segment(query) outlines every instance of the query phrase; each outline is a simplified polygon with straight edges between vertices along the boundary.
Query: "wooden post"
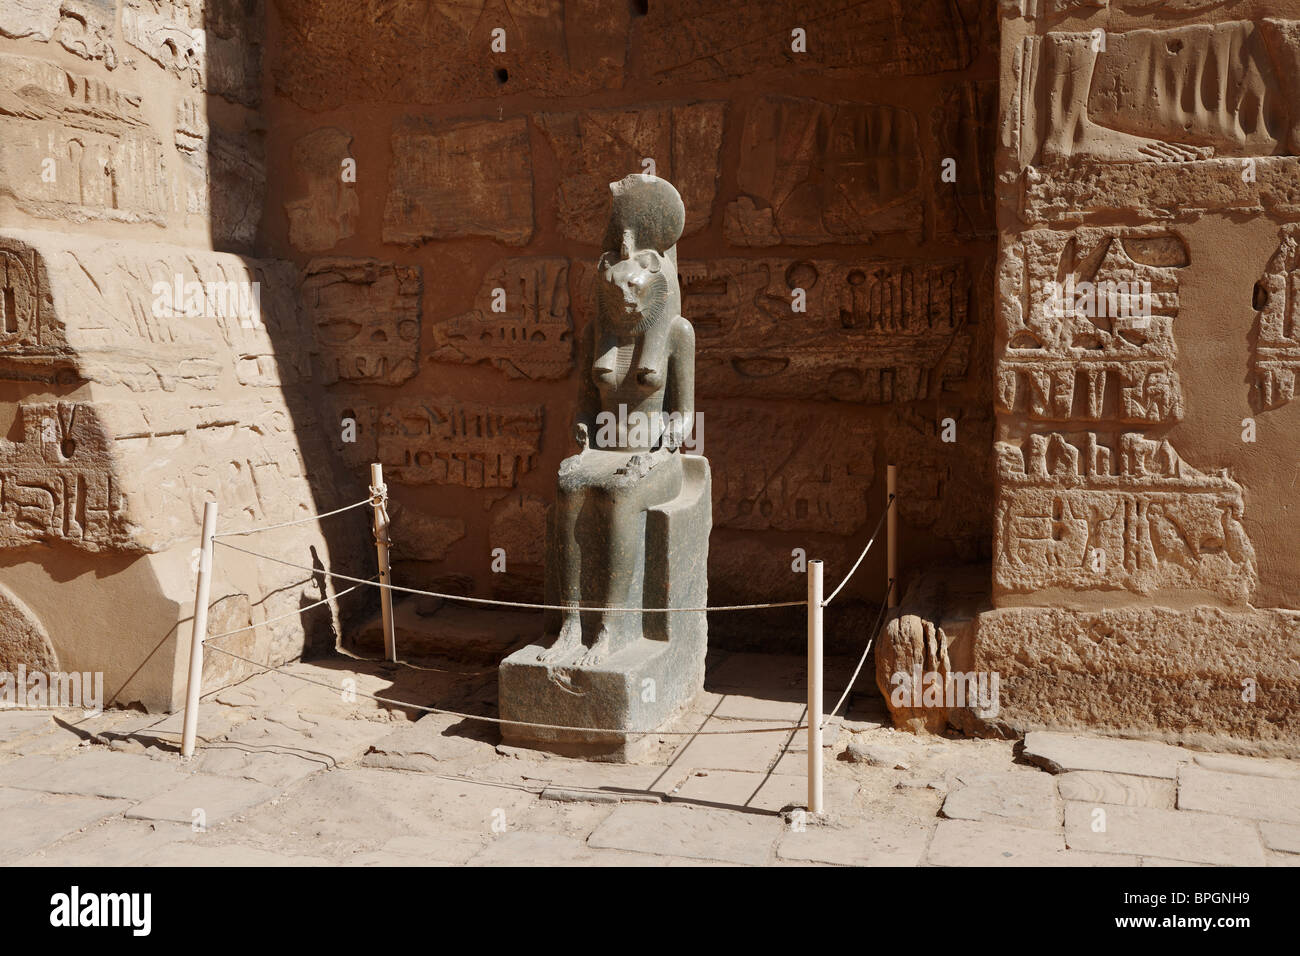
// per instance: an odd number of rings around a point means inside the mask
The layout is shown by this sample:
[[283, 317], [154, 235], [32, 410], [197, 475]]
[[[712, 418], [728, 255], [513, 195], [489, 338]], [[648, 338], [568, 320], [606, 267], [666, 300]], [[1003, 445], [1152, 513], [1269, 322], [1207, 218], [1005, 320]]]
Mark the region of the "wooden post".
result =
[[386, 492], [382, 474], [382, 465], [374, 462], [371, 466], [371, 493], [374, 512], [373, 523], [378, 558], [379, 582], [385, 586], [381, 588], [381, 601], [385, 657], [392, 662], [396, 661], [395, 639], [392, 606], [391, 580], [389, 554], [388, 517], [385, 506]]
[[899, 599], [899, 591], [897, 553], [898, 540], [897, 525], [898, 507], [896, 485], [896, 466], [890, 463], [887, 467], [887, 517], [886, 521], [887, 535], [887, 585], [888, 589], [887, 607], [892, 608], [897, 607]]
[[807, 566], [808, 662], [808, 701], [807, 708], [808, 732], [808, 813], [815, 814], [823, 813], [823, 764], [822, 741], [823, 669], [823, 561], [810, 559]]
[[213, 556], [213, 545], [218, 509], [217, 501], [207, 501], [204, 508], [197, 584], [192, 625], [192, 637], [181, 751], [182, 757], [188, 759], [193, 755], [196, 737], [199, 699], [201, 694], [203, 661], [203, 645], [207, 635], [207, 624]]

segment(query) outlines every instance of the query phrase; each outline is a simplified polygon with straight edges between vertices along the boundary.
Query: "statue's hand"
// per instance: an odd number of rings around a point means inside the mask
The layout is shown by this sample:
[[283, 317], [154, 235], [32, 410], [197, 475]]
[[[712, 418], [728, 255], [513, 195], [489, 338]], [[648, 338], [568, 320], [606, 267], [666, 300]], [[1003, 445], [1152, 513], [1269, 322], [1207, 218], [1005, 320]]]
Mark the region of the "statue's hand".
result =
[[584, 453], [589, 447], [590, 441], [588, 426], [583, 422], [579, 422], [575, 424], [574, 433], [575, 440]]

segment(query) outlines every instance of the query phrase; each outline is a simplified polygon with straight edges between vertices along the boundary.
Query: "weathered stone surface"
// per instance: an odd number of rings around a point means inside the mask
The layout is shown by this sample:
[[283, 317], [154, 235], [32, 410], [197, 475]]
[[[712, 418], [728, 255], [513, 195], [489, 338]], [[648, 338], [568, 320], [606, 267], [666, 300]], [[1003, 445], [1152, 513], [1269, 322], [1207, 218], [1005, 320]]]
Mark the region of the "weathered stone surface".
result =
[[289, 241], [295, 248], [308, 252], [320, 252], [333, 248], [339, 241], [355, 234], [361, 204], [354, 179], [346, 178], [344, 164], [349, 158], [355, 164], [351, 148], [353, 137], [347, 131], [334, 127], [323, 127], [306, 134], [296, 141], [291, 156], [292, 167], [307, 195], [284, 202], [289, 225]]
[[383, 242], [414, 245], [427, 240], [483, 235], [509, 245], [526, 245], [534, 234], [533, 189], [528, 124], [522, 117], [496, 122], [467, 122], [444, 127], [411, 116], [395, 125], [392, 136], [393, 163], [384, 211]]
[[727, 207], [724, 229], [730, 242], [744, 246], [803, 245], [837, 242], [868, 242], [880, 235], [904, 233], [919, 239], [923, 213], [919, 181], [921, 162], [915, 116], [899, 107], [838, 104], [784, 96], [765, 96], [750, 108], [740, 145], [748, 160], [738, 171], [741, 196]]
[[588, 838], [588, 846], [749, 865], [762, 865], [770, 862], [782, 824], [780, 818], [692, 807], [664, 807], [641, 804], [621, 804]]
[[100, 749], [92, 753], [62, 758], [43, 755], [28, 756], [4, 765], [4, 785], [17, 789], [124, 799], [135, 801], [147, 800], [182, 783], [188, 777], [174, 766], [139, 755], [119, 754]]
[[11, 863], [57, 840], [106, 818], [120, 814], [129, 804], [125, 801], [91, 797], [41, 794], [7, 788], [0, 790], [0, 811], [4, 814], [5, 826], [0, 829], [0, 864]]
[[[717, 186], [725, 107], [723, 102], [698, 102], [677, 106], [650, 106], [628, 109], [536, 114], [534, 121], [546, 136], [564, 171], [556, 192], [558, 230], [564, 237], [595, 245], [602, 240], [608, 184], [633, 171], [648, 172], [672, 181], [681, 195], [687, 212], [682, 236], [696, 234], [708, 224]], [[645, 168], [646, 159], [653, 161], [653, 168]]]
[[1266, 846], [1271, 850], [1293, 854], [1300, 854], [1300, 826], [1292, 824], [1269, 822], [1265, 821], [1260, 823], [1260, 832]]
[[797, 21], [808, 26], [807, 54], [792, 53], [789, 9], [779, 0], [725, 0], [702, 17], [688, 0], [668, 0], [648, 6], [648, 15], [634, 21], [632, 67], [663, 83], [702, 82], [781, 70], [788, 74], [804, 71], [820, 73], [850, 68], [881, 76], [911, 76], [965, 68], [972, 55], [972, 29], [985, 5], [964, 0], [957, 4], [923, 0], [904, 9], [878, 0], [846, 7], [829, 0], [817, 0], [801, 10]]
[[1114, 804], [1162, 809], [1173, 809], [1175, 805], [1175, 784], [1172, 780], [1122, 773], [1116, 773], [1092, 770], [1062, 772], [1057, 781], [1061, 799], [1096, 804]]
[[561, 257], [539, 257], [501, 260], [487, 273], [476, 297], [473, 310], [433, 324], [430, 357], [437, 361], [471, 364], [488, 361], [510, 378], [551, 379], [566, 377], [572, 368], [573, 330], [569, 290], [569, 260]]
[[[150, 126], [142, 107], [142, 97], [127, 85], [68, 70], [42, 59], [0, 52], [0, 196], [10, 197], [20, 210], [44, 219], [83, 221], [96, 220], [162, 223], [180, 187], [175, 170], [169, 170], [162, 143]], [[45, 160], [53, 160], [52, 176]]]
[[407, 484], [449, 484], [475, 488], [513, 488], [534, 466], [540, 445], [543, 410], [541, 406], [465, 401], [443, 395], [419, 399], [401, 399], [384, 408], [378, 422], [377, 458], [385, 467], [385, 478]]
[[326, 258], [310, 260], [304, 272], [300, 293], [307, 323], [313, 327], [323, 383], [399, 384], [416, 375], [420, 335], [421, 270], [375, 259]]
[[[10, 704], [18, 703], [19, 696], [27, 694], [29, 688], [18, 685], [19, 667], [25, 667], [25, 673], [51, 674], [58, 670], [57, 655], [46, 629], [27, 606], [4, 586], [0, 584], [0, 674], [6, 675], [5, 693]], [[13, 715], [13, 719], [21, 725], [36, 719], [32, 717]]]
[[[681, 272], [683, 311], [696, 327], [698, 343], [697, 377], [702, 394], [726, 398], [815, 399], [874, 404], [900, 404], [927, 397], [936, 398], [967, 374], [971, 341], [969, 326], [971, 284], [965, 263], [955, 259], [879, 259], [841, 260], [774, 258], [742, 259], [723, 258], [683, 264]], [[575, 300], [584, 315], [591, 315], [593, 303], [581, 282]]]
[[[1300, 691], [1300, 665], [1296, 665], [1300, 628], [1290, 615], [1267, 611], [1237, 612], [1202, 606], [1183, 611], [1154, 607], [1121, 608], [1077, 613], [1062, 609], [1008, 608], [981, 614], [977, 622], [974, 669], [1001, 674], [1001, 720], [1017, 730], [1077, 730], [1087, 727], [1109, 727], [1126, 734], [1138, 731], [1208, 747], [1225, 735], [1253, 742], [1257, 750], [1291, 753], [1296, 716], [1293, 702]], [[1068, 767], [1154, 775], [1149, 760], [1130, 764]], [[1256, 699], [1243, 701], [1243, 679], [1255, 681]], [[1171, 776], [1168, 761], [1158, 764], [1160, 776]], [[1270, 647], [1266, 660], [1252, 649]]]
[[544, 547], [548, 504], [540, 497], [529, 495], [513, 495], [505, 498], [493, 507], [490, 528], [490, 543], [493, 549], [500, 548], [506, 552], [507, 571], [512, 563], [541, 566], [544, 562], [545, 551]]
[[[276, 76], [277, 89], [304, 108], [319, 111], [359, 102], [421, 103], [461, 102], [502, 94], [525, 92], [555, 96], [570, 96], [621, 86], [629, 12], [627, 6], [594, 0], [488, 3], [484, 0], [431, 9], [423, 0], [400, 0], [378, 11], [343, 0], [277, 0], [276, 6], [287, 35]], [[504, 30], [504, 51], [494, 51], [492, 30]]]
[[1256, 411], [1278, 408], [1294, 399], [1297, 374], [1300, 370], [1300, 326], [1297, 322], [1295, 292], [1300, 275], [1300, 229], [1294, 226], [1283, 226], [1278, 250], [1270, 259], [1256, 288], [1259, 306], [1257, 332], [1251, 354], [1251, 404]]
[[[770, 773], [762, 770], [715, 770], [694, 770], [669, 795], [669, 801], [729, 809], [743, 808], [777, 813], [787, 809], [807, 807], [807, 780], [794, 775]], [[824, 781], [824, 797], [827, 806], [843, 811], [849, 807], [858, 788], [855, 781], [834, 777]]]
[[227, 778], [197, 773], [181, 784], [134, 806], [125, 813], [128, 819], [155, 820], [191, 824], [197, 819], [196, 812], [201, 811], [204, 825], [211, 827], [275, 797], [278, 791], [268, 786], [247, 780]]
[[396, 770], [444, 772], [448, 763], [472, 756], [480, 756], [492, 752], [492, 745], [466, 735], [453, 727], [460, 720], [437, 714], [428, 714], [409, 726], [404, 726], [371, 744], [361, 760], [362, 766]]
[[1300, 779], [1300, 764], [1295, 760], [1271, 760], [1227, 754], [1211, 754], [1199, 753], [1194, 755], [1194, 762], [1197, 766], [1219, 773], [1236, 773], [1286, 779]]
[[6, 37], [17, 38], [30, 37], [35, 40], [49, 41], [59, 21], [59, 5], [48, 0], [0, 0], [0, 34]]
[[1065, 807], [1065, 839], [1071, 850], [1123, 854], [1233, 866], [1258, 866], [1264, 863], [1264, 854], [1256, 828], [1247, 821], [1224, 816], [1137, 807], [1097, 806], [1088, 803], [1066, 802]]
[[925, 856], [926, 863], [937, 866], [1038, 866], [1071, 865], [1061, 833], [997, 823], [946, 820], [939, 823]]
[[999, 494], [995, 523], [995, 585], [1007, 593], [1028, 593], [1056, 587], [1074, 590], [1128, 590], [1143, 593], [1185, 591], [1210, 593], [1237, 604], [1245, 604], [1259, 580], [1254, 550], [1242, 524], [1244, 501], [1241, 486], [1224, 475], [1205, 474], [1185, 463], [1167, 441], [1148, 440], [1137, 433], [1123, 433], [1111, 448], [1090, 431], [1072, 442], [1059, 433], [1031, 435], [1023, 444], [997, 443]]
[[944, 818], [1002, 823], [1014, 826], [1054, 831], [1060, 826], [1060, 813], [1055, 780], [1050, 775], [1042, 773], [1013, 771], [1015, 772], [982, 774], [972, 773], [959, 775], [960, 787], [947, 794], [941, 812]]
[[866, 417], [846, 411], [832, 416], [822, 412], [798, 414], [750, 406], [717, 406], [703, 418], [704, 445], [717, 464], [719, 477], [714, 486], [714, 509], [718, 526], [751, 531], [810, 531], [855, 534], [868, 522], [867, 490], [872, 486], [875, 437]]
[[998, 88], [996, 81], [968, 81], [951, 86], [931, 112], [931, 124], [943, 161], [954, 160], [954, 181], [940, 183], [936, 198], [936, 229], [962, 237], [982, 237], [996, 235], [993, 186], [997, 128]]
[[778, 844], [777, 854], [780, 859], [801, 862], [823, 863], [845, 866], [871, 866], [908, 867], [920, 865], [930, 835], [928, 829], [920, 826], [888, 822], [884, 825], [874, 823], [844, 830], [808, 825], [801, 831], [788, 830]]
[[1191, 761], [1192, 754], [1164, 744], [1146, 741], [1100, 738], [1040, 731], [1033, 731], [1025, 736], [1024, 757], [1056, 774], [1084, 770], [1127, 774], [1144, 777], [1176, 778], [1180, 765]]
[[1289, 824], [1300, 824], [1300, 784], [1297, 780], [1231, 773], [1220, 773], [1197, 766], [1184, 766], [1179, 769], [1177, 806], [1181, 810], [1193, 810]]

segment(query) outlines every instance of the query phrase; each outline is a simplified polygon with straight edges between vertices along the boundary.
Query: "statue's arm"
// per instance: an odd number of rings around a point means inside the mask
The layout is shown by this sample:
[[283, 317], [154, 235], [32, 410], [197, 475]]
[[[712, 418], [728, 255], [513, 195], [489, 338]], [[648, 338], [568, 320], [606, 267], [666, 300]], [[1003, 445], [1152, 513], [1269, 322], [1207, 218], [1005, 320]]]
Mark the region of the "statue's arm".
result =
[[668, 432], [664, 445], [674, 451], [682, 445], [692, 433], [695, 413], [695, 337], [693, 327], [684, 317], [676, 316], [670, 330], [670, 348], [663, 409], [670, 415]]
[[[596, 433], [596, 419], [600, 409], [600, 395], [592, 376], [595, 345], [595, 320], [588, 322], [580, 337], [577, 366], [579, 378], [577, 406], [574, 427], [575, 439], [584, 446], [593, 439]], [[585, 441], [583, 435], [584, 431], [586, 435]]]

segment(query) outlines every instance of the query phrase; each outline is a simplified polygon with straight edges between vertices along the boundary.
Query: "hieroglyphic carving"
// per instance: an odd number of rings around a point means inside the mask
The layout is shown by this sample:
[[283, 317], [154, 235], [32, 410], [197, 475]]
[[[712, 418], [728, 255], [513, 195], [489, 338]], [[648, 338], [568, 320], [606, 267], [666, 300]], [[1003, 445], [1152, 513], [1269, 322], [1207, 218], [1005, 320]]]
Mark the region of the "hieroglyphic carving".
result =
[[1183, 462], [1167, 441], [1148, 440], [1138, 433], [1123, 433], [1112, 447], [1094, 432], [1066, 435], [1058, 433], [1031, 435], [1021, 443], [999, 442], [996, 446], [999, 489], [995, 534], [995, 582], [1009, 592], [1031, 592], [1057, 586], [1082, 591], [1127, 590], [1145, 594], [1168, 590], [1197, 590], [1245, 604], [1257, 580], [1255, 554], [1241, 522], [1244, 506], [1241, 486], [1225, 475], [1205, 475]]
[[61, 381], [66, 383], [75, 379], [75, 360], [52, 304], [50, 285], [44, 273], [44, 265], [35, 251], [24, 244], [0, 237], [0, 377], [26, 380]]
[[352, 134], [338, 128], [326, 127], [311, 132], [298, 139], [293, 148], [292, 161], [294, 170], [304, 183], [308, 195], [286, 202], [284, 206], [289, 222], [289, 238], [292, 245], [303, 251], [317, 252], [326, 250], [355, 233], [360, 204], [354, 181], [344, 180], [343, 162], [351, 157]]
[[593, 244], [601, 242], [608, 203], [608, 184], [629, 172], [642, 172], [645, 159], [654, 161], [653, 173], [674, 182], [686, 207], [685, 237], [707, 226], [717, 187], [725, 102], [702, 102], [676, 106], [653, 106], [625, 109], [536, 114], [534, 121], [547, 137], [554, 153], [561, 161], [562, 175], [556, 191], [558, 230], [564, 237]]
[[162, 145], [143, 115], [140, 94], [127, 92], [103, 80], [65, 70], [45, 60], [0, 53], [0, 195], [10, 195], [22, 211], [44, 218], [105, 219], [162, 223], [175, 191]]
[[[843, 261], [764, 258], [683, 261], [680, 272], [684, 312], [696, 330], [696, 385], [701, 394], [721, 397], [820, 398], [869, 403], [904, 402], [937, 395], [967, 371], [971, 338], [967, 327], [971, 282], [963, 259], [870, 259]], [[575, 304], [582, 315], [592, 315], [590, 272], [585, 269], [575, 285]], [[802, 290], [804, 311], [796, 311], [795, 289]]]
[[1178, 271], [1189, 263], [1186, 247], [1179, 236], [1161, 229], [1114, 228], [1062, 231], [1032, 230], [1003, 243], [1000, 280], [1001, 332], [1006, 344], [997, 368], [998, 410], [1040, 420], [1163, 423], [1181, 420], [1183, 413], [1181, 387], [1176, 371], [1173, 320], [1178, 310]]
[[1274, 409], [1288, 403], [1295, 397], [1297, 380], [1300, 376], [1300, 325], [1297, 321], [1297, 297], [1300, 293], [1300, 226], [1284, 226], [1279, 247], [1271, 258], [1255, 291], [1258, 326], [1250, 363], [1252, 407], [1258, 410]]
[[114, 475], [111, 445], [93, 405], [87, 403], [61, 402], [20, 404], [16, 407], [23, 440], [14, 443], [0, 438], [0, 547], [15, 547], [33, 543], [64, 541], [91, 552], [135, 548], [125, 521], [121, 492]]
[[419, 268], [375, 259], [325, 258], [311, 260], [305, 270], [301, 288], [301, 297], [308, 321], [312, 324], [324, 385], [341, 381], [395, 385], [410, 379], [417, 371], [420, 325], [421, 276]]
[[543, 411], [542, 406], [475, 402], [446, 397], [401, 400], [382, 410], [378, 426], [378, 458], [394, 481], [409, 484], [453, 484], [473, 488], [511, 488], [535, 465], [540, 445]]
[[[568, 98], [622, 86], [623, 64], [628, 44], [629, 4], [598, 0], [477, 0], [433, 5], [426, 0], [385, 0], [381, 11], [353, 0], [277, 0], [275, 5], [281, 27], [276, 76], [277, 89], [306, 110], [321, 111], [356, 103], [426, 104], [467, 101], [517, 93]], [[490, 55], [496, 28], [505, 29], [506, 55]]]
[[0, 0], [0, 35], [13, 38], [29, 37], [35, 40], [44, 41], [50, 40], [59, 22], [59, 4], [50, 0]]
[[122, 34], [126, 42], [172, 73], [187, 78], [193, 87], [202, 88], [206, 74], [205, 40], [203, 28], [203, 0], [124, 0], [122, 10]]
[[117, 53], [111, 42], [114, 36], [116, 13], [116, 0], [62, 0], [58, 5], [60, 20], [54, 36], [63, 48], [86, 60], [102, 60], [107, 69], [112, 70], [116, 68], [118, 61]]
[[979, 237], [995, 235], [993, 158], [995, 153], [998, 103], [996, 82], [969, 81], [954, 86], [945, 93], [941, 102], [931, 112], [931, 124], [943, 162], [954, 161], [952, 181], [941, 177], [936, 194], [937, 229], [964, 237]]
[[810, 0], [800, 8], [799, 22], [809, 26], [808, 53], [790, 53], [789, 8], [785, 0], [715, 0], [703, 16], [689, 0], [660, 0], [651, 3], [630, 48], [638, 66], [658, 82], [694, 84], [747, 76], [772, 70], [812, 70], [823, 72], [849, 68], [880, 76], [908, 76], [965, 69], [972, 57], [972, 27], [989, 5], [988, 0], [915, 0], [905, 3], [876, 0], [847, 4], [831, 0]]
[[488, 360], [511, 378], [548, 379], [565, 377], [572, 367], [573, 331], [569, 292], [569, 260], [562, 257], [536, 257], [501, 260], [488, 272], [475, 299], [475, 309], [436, 324], [432, 330], [431, 359], [472, 364]]
[[531, 154], [527, 124], [523, 117], [449, 125], [430, 124], [417, 117], [408, 117], [395, 123], [392, 138], [393, 159], [383, 222], [383, 242], [415, 244], [426, 240], [470, 236], [486, 236], [510, 245], [526, 245], [534, 229]]
[[791, 412], [725, 405], [704, 412], [704, 449], [717, 467], [713, 490], [714, 521], [719, 526], [747, 530], [809, 531], [852, 535], [867, 521], [867, 490], [873, 482], [875, 434], [868, 420], [846, 409], [835, 414]]
[[741, 147], [746, 160], [737, 170], [741, 197], [727, 207], [724, 230], [728, 240], [739, 245], [816, 244], [835, 242], [869, 242], [879, 234], [910, 233], [919, 238], [924, 213], [919, 180], [922, 163], [915, 116], [898, 107], [832, 103], [771, 94], [754, 103], [745, 119]]

